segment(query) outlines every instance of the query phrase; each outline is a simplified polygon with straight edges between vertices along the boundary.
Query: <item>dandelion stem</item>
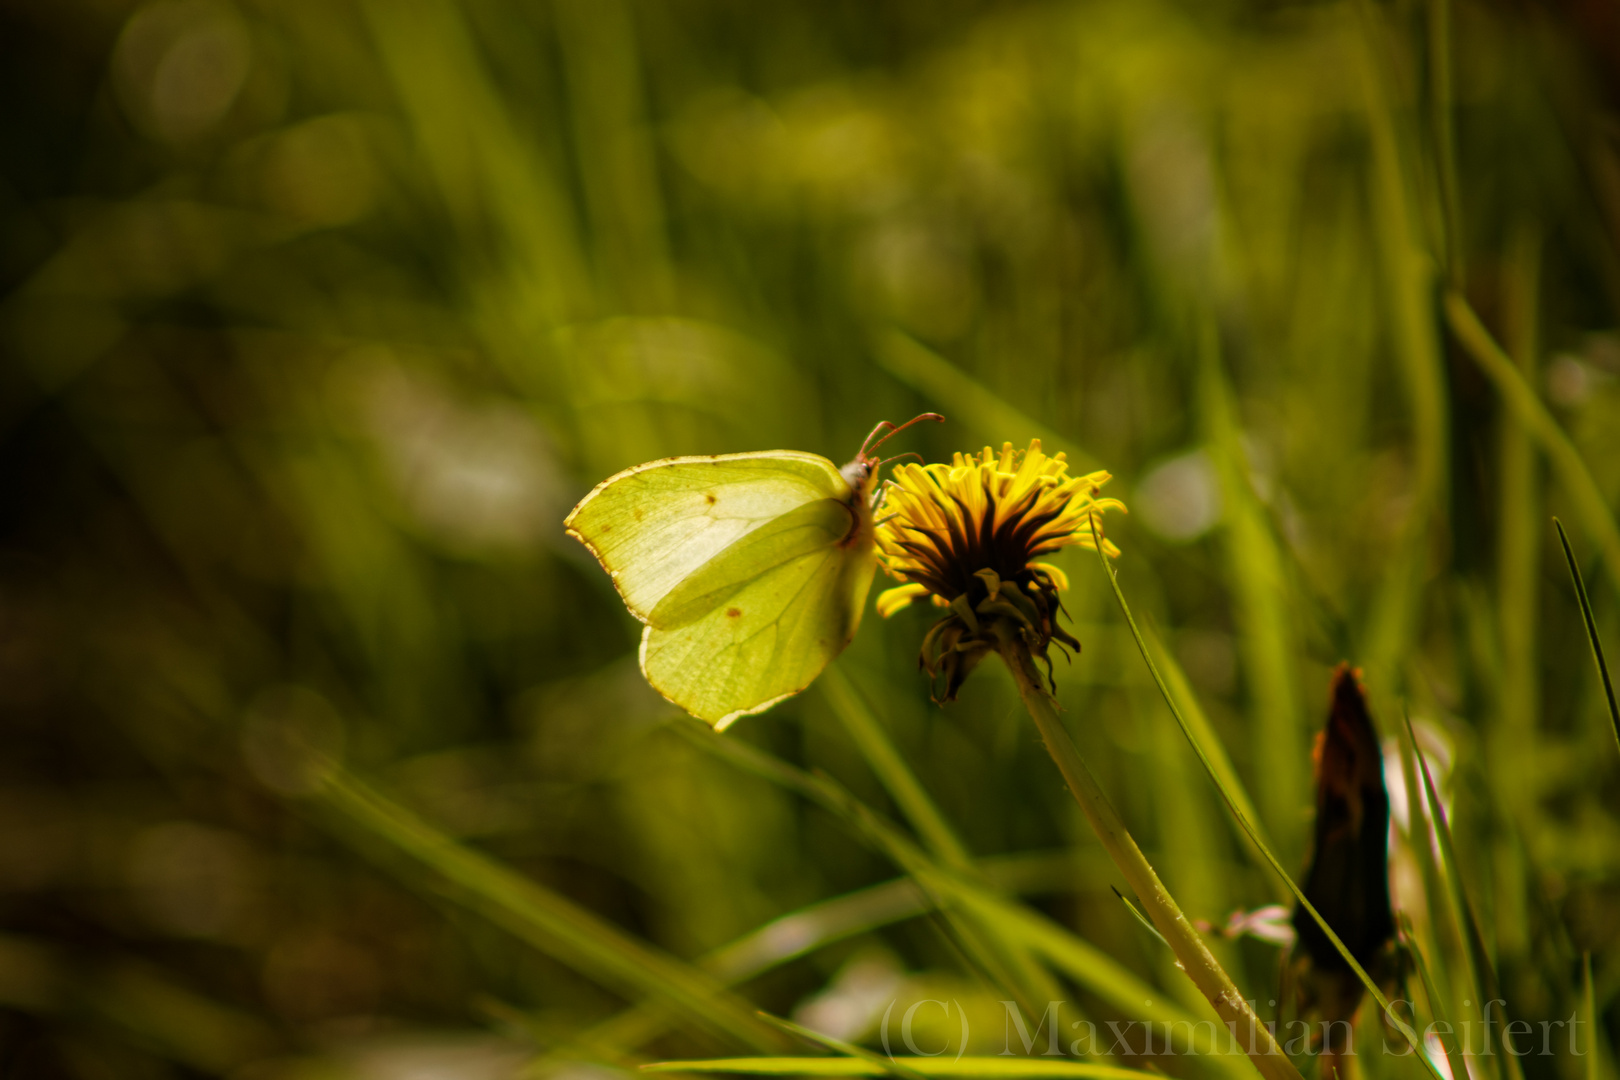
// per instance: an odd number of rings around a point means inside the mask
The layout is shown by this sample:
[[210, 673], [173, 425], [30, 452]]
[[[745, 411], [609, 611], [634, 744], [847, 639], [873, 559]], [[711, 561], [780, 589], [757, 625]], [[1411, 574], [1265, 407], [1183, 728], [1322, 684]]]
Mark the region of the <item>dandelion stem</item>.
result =
[[1044, 687], [1029, 650], [1021, 639], [1003, 639], [999, 650], [1055, 764], [1115, 864], [1136, 894], [1147, 914], [1176, 955], [1179, 964], [1233, 1035], [1234, 1048], [1247, 1052], [1258, 1071], [1269, 1080], [1300, 1080], [1300, 1075], [1189, 922], [1139, 848], [1069, 736], [1058, 715], [1056, 703]]

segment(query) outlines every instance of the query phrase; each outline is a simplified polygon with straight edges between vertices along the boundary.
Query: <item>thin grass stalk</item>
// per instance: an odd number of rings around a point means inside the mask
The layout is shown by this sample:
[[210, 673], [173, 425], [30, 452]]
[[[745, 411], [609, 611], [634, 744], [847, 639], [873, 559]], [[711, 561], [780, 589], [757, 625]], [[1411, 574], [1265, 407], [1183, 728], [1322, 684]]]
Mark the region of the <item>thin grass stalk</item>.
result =
[[[949, 869], [972, 880], [985, 881], [968, 851], [879, 724], [859, 692], [836, 663], [825, 671], [817, 684], [867, 762], [929, 850]], [[1023, 991], [1019, 994], [1026, 1008], [1040, 1001], [1058, 1000], [1063, 994], [1055, 979], [1018, 943], [1003, 939], [995, 922], [979, 922], [971, 931], [959, 926], [959, 931], [966, 932], [981, 964], [992, 969], [1004, 960], [1008, 979]], [[984, 937], [1000, 946], [995, 952], [985, 946]]]
[[[830, 669], [835, 681], [825, 692], [847, 725], [853, 727], [852, 736], [887, 790], [922, 835], [926, 846], [957, 874], [977, 879], [978, 875], [966, 851], [903, 762], [849, 686]], [[1036, 965], [1015, 942], [997, 951], [990, 943], [1000, 936], [994, 924], [964, 919], [956, 907], [935, 896], [928, 912], [937, 918], [948, 945], [957, 952], [962, 962], [993, 987], [1015, 999], [1027, 1013], [1040, 999], [1053, 1000], [1057, 995], [1055, 989], [1034, 991]]]
[[[1452, 918], [1464, 945], [1464, 956], [1469, 982], [1482, 1013], [1482, 1020], [1488, 1020], [1491, 1004], [1501, 999], [1501, 985], [1464, 883], [1448, 819], [1424, 755], [1417, 743], [1409, 715], [1403, 713], [1403, 720], [1424, 788], [1442, 858]], [[1493, 1026], [1485, 1024], [1488, 1053], [1494, 1058], [1512, 1057], [1495, 1053], [1496, 1037]], [[1507, 1069], [1507, 1065], [1498, 1059], [1497, 1068]]]
[[[1197, 898], [1188, 916], [1218, 921], [1236, 904], [1240, 881], [1231, 874], [1233, 864], [1222, 834], [1229, 831], [1239, 844], [1247, 843], [1240, 830], [1210, 802], [1212, 794], [1197, 781], [1198, 765], [1183, 753], [1183, 737], [1170, 718], [1162, 713], [1154, 687], [1132, 683], [1127, 692], [1130, 724], [1151, 742], [1153, 796], [1144, 804], [1159, 837], [1157, 864], [1175, 895]], [[1153, 953], [1163, 971], [1161, 980], [1193, 1008], [1203, 1008], [1197, 988], [1171, 967], [1175, 957], [1167, 950]], [[1223, 935], [1208, 935], [1210, 949], [1230, 971], [1243, 951], [1240, 943]], [[1198, 705], [1174, 656], [1155, 641], [1161, 660], [1176, 670], [1167, 677], [1196, 711]], [[1152, 611], [1163, 612], [1166, 604], [1158, 579], [1150, 578], [1144, 582]], [[1191, 721], [1203, 731], [1213, 731], [1200, 709]], [[1101, 597], [1075, 598], [1087, 608], [1105, 599]]]
[[[1171, 719], [1162, 713], [1154, 687], [1132, 684], [1127, 691], [1129, 712], [1119, 723], [1127, 723], [1150, 743], [1152, 795], [1138, 806], [1143, 816], [1135, 825], [1138, 830], [1151, 827], [1158, 838], [1155, 864], [1173, 895], [1191, 898], [1188, 917], [1218, 924], [1236, 903], [1242, 873], [1233, 876], [1230, 852], [1222, 834], [1231, 829], [1241, 843], [1246, 843], [1227, 817], [1211, 804], [1212, 793], [1197, 779], [1198, 766], [1184, 751], [1183, 737]], [[1176, 968], [1176, 955], [1161, 941], [1158, 947], [1148, 946], [1146, 958], [1153, 965], [1160, 984], [1196, 1013], [1206, 1007], [1200, 990]], [[1242, 943], [1219, 934], [1205, 934], [1208, 946], [1222, 966], [1236, 975], [1244, 974]], [[1165, 611], [1165, 601], [1156, 579], [1144, 584], [1150, 595], [1148, 604], [1154, 611]], [[1134, 917], [1158, 940], [1158, 933], [1140, 912], [1131, 906]], [[1089, 608], [1103, 597], [1089, 597], [1079, 601]], [[1133, 811], [1128, 805], [1120, 809], [1129, 816]]]
[[[1538, 651], [1542, 497], [1536, 446], [1524, 421], [1510, 409], [1501, 418], [1498, 458], [1501, 479], [1498, 509], [1497, 612], [1500, 687], [1498, 712], [1490, 746], [1499, 821], [1532, 821], [1535, 786], [1525, 782], [1523, 763], [1535, 752], [1540, 693]], [[1515, 230], [1509, 257], [1507, 336], [1523, 379], [1533, 385], [1537, 367], [1541, 236], [1538, 227], [1524, 223]], [[1494, 840], [1496, 875], [1494, 934], [1501, 957], [1522, 957], [1529, 949], [1529, 912], [1525, 886], [1527, 868], [1520, 847], [1502, 829]]]
[[1582, 953], [1582, 992], [1584, 1011], [1592, 1032], [1593, 1044], [1586, 1055], [1585, 1070], [1585, 1080], [1600, 1080], [1602, 1072], [1598, 1051], [1599, 1045], [1600, 1018], [1596, 1008], [1590, 951]]
[[[1434, 972], [1438, 988], [1450, 995], [1450, 974], [1443, 966], [1445, 954], [1441, 940], [1443, 913], [1440, 907], [1447, 888], [1442, 881], [1429, 817], [1422, 809], [1427, 805], [1417, 773], [1414, 745], [1407, 726], [1399, 726], [1397, 730], [1397, 739], [1400, 745], [1399, 761], [1408, 810], [1406, 841], [1419, 870], [1423, 885], [1420, 900], [1422, 905], [1423, 929], [1437, 966]], [[1410, 936], [1416, 937], [1417, 933], [1407, 920]]]
[[[1455, 1030], [1445, 1003], [1445, 996], [1437, 989], [1420, 944], [1412, 933], [1410, 923], [1403, 914], [1401, 918], [1401, 935], [1414, 963], [1433, 1019], [1445, 1025], [1448, 1030]], [[1467, 1078], [1471, 1076], [1461, 1046], [1454, 1050], [1452, 1043], [1441, 1040], [1453, 1078]]]
[[850, 680], [836, 663], [822, 672], [817, 685], [879, 781], [927, 848], [945, 865], [959, 872], [976, 874], [977, 870], [968, 851], [882, 729]]
[[1584, 584], [1584, 580], [1561, 522], [1553, 518], [1576, 592], [1593, 658], [1604, 691], [1618, 750], [1620, 748], [1620, 709], [1593, 614], [1588, 593]]
[[1245, 1050], [1258, 1071], [1270, 1080], [1300, 1080], [1300, 1075], [1226, 973], [1158, 877], [1084, 761], [1059, 719], [1056, 704], [1045, 688], [1026, 644], [1019, 638], [1003, 638], [999, 651], [1053, 760], [1114, 863], [1139, 898], [1147, 914], [1176, 956], [1179, 964]]
[[[892, 1062], [923, 1076], [947, 1078], [1073, 1078], [1077, 1080], [1163, 1080], [1163, 1073], [1040, 1057], [966, 1056], [954, 1059], [943, 1056], [898, 1056]], [[887, 1058], [882, 1065], [848, 1055], [844, 1057], [801, 1057], [741, 1058], [663, 1062], [642, 1066], [642, 1072], [710, 1073], [807, 1077], [874, 1077], [892, 1073]]]
[[[1270, 839], [1234, 765], [1197, 699], [1184, 672], [1174, 656], [1148, 627], [1143, 630], [1144, 638], [1156, 661], [1156, 667], [1165, 681], [1168, 692], [1174, 696], [1191, 732], [1206, 752], [1209, 766], [1220, 788], [1235, 802], [1242, 816], [1252, 823], [1262, 844], [1270, 846]], [[1234, 819], [1230, 824], [1237, 837], [1247, 846], [1252, 839]]]
[[880, 1070], [884, 1074], [898, 1077], [902, 1080], [922, 1080], [923, 1074], [896, 1061], [892, 1056], [884, 1057], [862, 1047], [761, 1011], [758, 1015], [762, 1019], [790, 1035], [846, 1058], [867, 1062]]
[[[1131, 689], [1131, 719], [1146, 732], [1153, 748], [1155, 789], [1151, 803], [1158, 842], [1158, 856], [1164, 875], [1177, 894], [1194, 899], [1191, 915], [1215, 922], [1236, 903], [1231, 874], [1220, 811], [1210, 804], [1210, 794], [1195, 774], [1198, 768], [1185, 752], [1182, 737], [1172, 721], [1158, 709], [1150, 688], [1142, 687]], [[1202, 1008], [1198, 988], [1169, 968], [1175, 957], [1167, 950], [1154, 950], [1152, 955], [1162, 973], [1159, 980], [1191, 1008]], [[1241, 971], [1236, 965], [1241, 955], [1239, 943], [1213, 934], [1206, 943], [1222, 966]], [[1137, 918], [1144, 918], [1132, 907]]]
[[1253, 706], [1257, 770], [1269, 780], [1259, 793], [1264, 802], [1263, 819], [1273, 835], [1282, 837], [1291, 856], [1303, 852], [1297, 808], [1309, 800], [1298, 764], [1307, 757], [1307, 745], [1295, 683], [1291, 626], [1287, 611], [1287, 585], [1283, 561], [1250, 480], [1230, 386], [1221, 365], [1214, 321], [1206, 318], [1200, 348], [1199, 404], [1205, 435], [1213, 457], [1225, 513], [1224, 544], [1231, 575], [1241, 651]]

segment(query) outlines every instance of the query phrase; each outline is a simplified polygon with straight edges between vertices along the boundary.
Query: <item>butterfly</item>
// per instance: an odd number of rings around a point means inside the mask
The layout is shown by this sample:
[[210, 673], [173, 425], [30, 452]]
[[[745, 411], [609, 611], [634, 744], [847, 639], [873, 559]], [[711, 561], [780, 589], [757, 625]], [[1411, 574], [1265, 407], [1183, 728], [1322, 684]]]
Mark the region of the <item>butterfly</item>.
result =
[[853, 460], [841, 468], [815, 454], [785, 450], [662, 459], [629, 468], [603, 481], [573, 508], [563, 525], [600, 561], [631, 614], [644, 623], [639, 662], [646, 680], [665, 698], [720, 730], [802, 691], [847, 646], [858, 629], [876, 564], [873, 511], [880, 465], [874, 451], [890, 437], [921, 420], [944, 420], [927, 412], [902, 425], [878, 423]]

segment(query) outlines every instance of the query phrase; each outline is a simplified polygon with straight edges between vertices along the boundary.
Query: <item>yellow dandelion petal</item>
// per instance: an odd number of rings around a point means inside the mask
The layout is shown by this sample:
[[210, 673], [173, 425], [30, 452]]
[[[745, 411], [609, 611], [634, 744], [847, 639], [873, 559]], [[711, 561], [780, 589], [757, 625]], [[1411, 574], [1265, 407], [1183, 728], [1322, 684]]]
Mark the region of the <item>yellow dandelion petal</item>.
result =
[[876, 610], [881, 617], [886, 618], [911, 605], [915, 601], [930, 594], [925, 586], [914, 584], [905, 584], [882, 592], [875, 600]]
[[1052, 564], [1041, 562], [1030, 563], [1030, 568], [1044, 573], [1056, 589], [1060, 591], [1067, 591], [1070, 587], [1068, 579], [1064, 571]]
[[[1101, 487], [1112, 478], [1105, 470], [1071, 478], [1064, 454], [1046, 455], [1036, 439], [1023, 451], [1007, 442], [997, 451], [987, 446], [977, 455], [954, 454], [951, 464], [905, 465], [895, 468], [893, 481], [886, 486], [877, 534], [880, 563], [891, 576], [927, 589], [947, 602], [970, 590], [975, 573], [988, 568], [1007, 581], [1026, 576], [1035, 558], [1067, 546], [1097, 547], [1092, 521], [1107, 511], [1126, 509], [1119, 500], [1099, 497]], [[1103, 537], [1103, 551], [1117, 557], [1118, 548]]]

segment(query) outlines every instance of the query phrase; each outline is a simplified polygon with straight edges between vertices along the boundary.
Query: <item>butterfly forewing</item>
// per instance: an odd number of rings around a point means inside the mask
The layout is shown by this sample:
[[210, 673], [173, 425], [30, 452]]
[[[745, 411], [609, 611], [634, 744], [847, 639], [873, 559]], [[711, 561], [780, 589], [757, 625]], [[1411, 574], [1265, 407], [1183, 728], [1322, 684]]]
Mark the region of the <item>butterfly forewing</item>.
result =
[[851, 508], [838, 499], [817, 499], [788, 512], [760, 526], [736, 540], [669, 591], [648, 616], [648, 625], [661, 630], [673, 630], [711, 612], [750, 584], [786, 565], [808, 556], [824, 554], [849, 534], [856, 522]]
[[603, 482], [578, 505], [565, 522], [569, 532], [587, 546], [607, 570], [630, 612], [645, 623], [669, 593], [742, 537], [816, 500], [847, 498], [851, 489], [830, 461], [815, 455], [788, 450], [704, 457], [670, 458], [629, 469]]

